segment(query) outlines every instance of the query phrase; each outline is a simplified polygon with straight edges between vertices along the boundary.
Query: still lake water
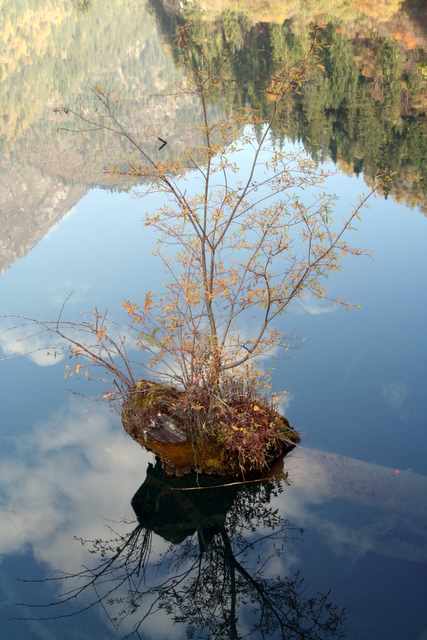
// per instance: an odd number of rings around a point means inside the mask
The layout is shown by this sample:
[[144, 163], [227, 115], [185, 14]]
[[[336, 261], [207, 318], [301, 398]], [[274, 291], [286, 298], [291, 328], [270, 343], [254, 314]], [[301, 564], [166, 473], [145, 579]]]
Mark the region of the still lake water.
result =
[[[273, 369], [273, 387], [288, 390], [286, 414], [302, 435], [302, 444], [284, 461], [289, 483], [225, 493], [206, 490], [206, 499], [178, 499], [165, 490], [151, 456], [130, 439], [121, 427], [119, 416], [95, 398], [103, 385], [63, 376], [67, 357], [41, 333], [5, 324], [1, 327], [0, 574], [1, 639], [107, 639], [133, 634], [148, 607], [162, 596], [138, 632], [142, 638], [244, 638], [323, 638], [427, 640], [427, 423], [426, 419], [427, 231], [427, 19], [421, 3], [385, 2], [376, 10], [356, 1], [312, 10], [296, 2], [287, 11], [279, 3], [238, 5], [244, 20], [206, 5], [208, 16], [196, 23], [202, 49], [213, 65], [222, 55], [232, 81], [229, 92], [209, 106], [214, 114], [243, 103], [267, 110], [266, 90], [278, 64], [303, 48], [311, 24], [319, 25], [325, 59], [308, 88], [288, 102], [275, 135], [292, 149], [301, 148], [333, 172], [326, 188], [337, 195], [337, 216], [344, 215], [381, 170], [393, 173], [389, 193], [374, 196], [351, 238], [373, 256], [344, 260], [343, 270], [330, 279], [329, 292], [362, 306], [350, 312], [309, 298], [294, 306], [280, 325], [292, 338], [294, 348], [264, 364]], [[103, 168], [122, 161], [128, 152], [122, 141], [95, 134], [71, 135], [59, 132], [55, 106], [86, 100], [91, 86], [100, 83], [119, 94], [124, 116], [155, 151], [158, 135], [167, 140], [165, 159], [176, 159], [188, 143], [197, 144], [192, 126], [196, 111], [191, 97], [175, 94], [188, 72], [175, 49], [177, 25], [195, 18], [171, 4], [111, 0], [65, 3], [55, 0], [4, 0], [1, 17], [0, 300], [0, 314], [55, 319], [68, 293], [67, 318], [76, 318], [95, 305], [124, 321], [119, 308], [123, 299], [142, 300], [146, 290], [161, 287], [161, 275], [152, 252], [153, 236], [144, 225], [144, 214], [161, 203], [159, 194], [140, 199], [136, 184], [107, 175]], [[67, 580], [36, 583], [21, 580], [78, 573], [82, 567], [98, 565], [126, 540], [132, 555], [125, 566], [122, 553], [103, 580], [60, 608], [30, 608], [24, 605], [54, 603], [68, 587]], [[145, 528], [152, 531], [144, 600], [139, 603], [133, 576], [120, 583], [128, 568], [138, 566]], [[109, 584], [118, 588], [99, 605], [77, 613], [109, 590]], [[328, 593], [322, 626], [312, 623]], [[198, 549], [206, 549], [197, 582]], [[233, 580], [238, 623], [232, 623]], [[172, 580], [188, 568], [187, 578], [179, 584]], [[193, 185], [198, 177], [189, 170], [186, 180]], [[166, 589], [152, 588], [169, 579]]]

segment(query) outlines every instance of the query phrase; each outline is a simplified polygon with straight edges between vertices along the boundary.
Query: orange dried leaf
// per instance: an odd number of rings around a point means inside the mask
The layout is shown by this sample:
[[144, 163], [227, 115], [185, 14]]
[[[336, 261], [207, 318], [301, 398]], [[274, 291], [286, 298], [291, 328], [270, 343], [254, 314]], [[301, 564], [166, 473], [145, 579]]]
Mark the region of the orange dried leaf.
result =
[[133, 315], [137, 313], [138, 307], [136, 304], [132, 303], [129, 301], [124, 301], [122, 304], [122, 306], [129, 315]]
[[148, 291], [146, 294], [144, 302], [144, 313], [148, 313], [152, 307], [153, 305], [153, 295], [151, 291]]
[[102, 341], [103, 340], [107, 337], [107, 332], [105, 328], [103, 327], [99, 329], [98, 329], [96, 333], [96, 338], [98, 342]]

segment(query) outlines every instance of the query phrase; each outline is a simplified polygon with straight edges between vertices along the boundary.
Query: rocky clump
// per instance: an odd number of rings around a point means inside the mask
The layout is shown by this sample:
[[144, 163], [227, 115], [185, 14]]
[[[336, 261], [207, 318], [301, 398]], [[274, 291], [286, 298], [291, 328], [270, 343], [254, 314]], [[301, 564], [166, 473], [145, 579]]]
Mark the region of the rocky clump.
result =
[[193, 392], [181, 391], [173, 387], [143, 380], [137, 383], [123, 406], [122, 419], [125, 430], [142, 446], [156, 454], [160, 459], [166, 473], [170, 475], [183, 475], [196, 470], [202, 473], [233, 477], [246, 477], [265, 473], [277, 459], [292, 450], [299, 441], [299, 436], [286, 419], [264, 400], [245, 394], [236, 394], [231, 398], [218, 400], [214, 395], [197, 390], [197, 398]]

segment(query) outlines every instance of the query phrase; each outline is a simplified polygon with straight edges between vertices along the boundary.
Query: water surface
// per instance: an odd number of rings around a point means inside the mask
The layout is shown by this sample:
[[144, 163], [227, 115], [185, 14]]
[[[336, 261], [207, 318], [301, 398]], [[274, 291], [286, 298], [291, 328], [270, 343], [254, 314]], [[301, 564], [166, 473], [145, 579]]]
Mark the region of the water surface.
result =
[[[268, 92], [279, 64], [298, 55], [316, 23], [324, 52], [323, 67], [302, 92], [289, 99], [282, 111], [273, 137], [291, 149], [300, 148], [333, 172], [326, 187], [337, 195], [337, 216], [344, 215], [381, 171], [393, 178], [370, 202], [351, 240], [370, 251], [373, 258], [345, 259], [342, 271], [330, 278], [330, 292], [362, 306], [354, 312], [307, 298], [293, 307], [280, 326], [291, 338], [293, 349], [263, 364], [273, 367], [273, 388], [288, 390], [286, 414], [302, 434], [302, 445], [284, 462], [289, 482], [236, 494], [214, 493], [207, 513], [191, 502], [168, 523], [170, 504], [153, 506], [153, 519], [138, 524], [151, 532], [150, 579], [173, 575], [170, 564], [176, 556], [184, 566], [203, 549], [211, 549], [213, 560], [203, 582], [228, 559], [228, 539], [236, 555], [243, 544], [254, 543], [241, 561], [251, 576], [280, 583], [286, 611], [297, 571], [305, 582], [291, 624], [304, 624], [307, 600], [327, 593], [337, 624], [319, 630], [319, 638], [344, 636], [351, 639], [426, 639], [427, 483], [425, 378], [426, 374], [426, 246], [427, 54], [426, 18], [421, 3], [383, 2], [377, 9], [355, 2], [309, 8], [295, 1], [287, 10], [279, 4], [239, 6], [242, 15], [227, 14], [228, 3], [204, 7], [209, 13], [200, 20], [171, 3], [104, 0], [64, 4], [55, 0], [5, 1], [0, 21], [2, 35], [0, 119], [0, 314], [55, 319], [67, 294], [74, 292], [66, 307], [67, 318], [78, 318], [96, 305], [124, 323], [121, 300], [142, 300], [147, 289], [158, 290], [163, 282], [152, 251], [154, 236], [144, 225], [144, 216], [162, 202], [159, 195], [139, 198], [137, 181], [107, 174], [104, 168], [128, 160], [130, 151], [120, 138], [97, 132], [76, 135], [57, 130], [65, 123], [54, 107], [87, 102], [97, 82], [119, 95], [120, 115], [156, 154], [159, 136], [167, 140], [165, 159], [176, 160], [188, 145], [198, 145], [195, 97], [181, 92], [189, 73], [176, 46], [177, 27], [195, 19], [201, 50], [213, 66], [222, 58], [227, 79], [221, 94], [208, 106], [213, 117], [247, 103], [267, 114]], [[59, 582], [28, 583], [21, 580], [73, 573], [100, 560], [85, 540], [107, 540], [133, 531], [142, 515], [133, 497], [153, 471], [154, 460], [123, 432], [118, 415], [97, 399], [105, 384], [64, 377], [67, 354], [37, 329], [29, 331], [7, 322], [0, 332], [1, 367], [0, 538], [2, 632], [7, 639], [117, 638], [133, 631], [143, 608], [119, 616], [130, 591], [121, 587], [120, 600], [76, 614], [97, 595], [92, 587], [61, 608], [29, 608], [18, 603], [48, 604], [57, 600], [65, 585]], [[214, 604], [196, 612], [191, 607], [191, 593], [147, 619], [141, 638], [183, 637], [192, 628], [194, 637], [289, 637], [277, 626], [252, 628], [260, 606], [241, 595], [237, 629], [230, 622], [229, 576], [217, 574], [212, 586], [226, 585], [225, 592], [215, 588], [217, 632], [199, 623]], [[192, 187], [197, 184], [197, 173], [189, 169], [184, 179]], [[278, 513], [281, 520], [268, 521], [268, 511]], [[144, 490], [142, 504], [151, 504]]]

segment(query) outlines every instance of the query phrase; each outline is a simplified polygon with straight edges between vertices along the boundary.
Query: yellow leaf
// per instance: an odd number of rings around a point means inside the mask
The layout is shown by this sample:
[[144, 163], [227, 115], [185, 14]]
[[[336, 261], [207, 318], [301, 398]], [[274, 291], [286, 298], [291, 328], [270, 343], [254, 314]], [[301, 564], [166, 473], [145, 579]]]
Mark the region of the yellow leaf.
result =
[[151, 291], [148, 291], [146, 294], [144, 304], [144, 313], [148, 313], [152, 307], [153, 305], [153, 295]]
[[98, 329], [96, 333], [96, 338], [98, 342], [99, 342], [106, 338], [107, 334], [107, 333], [106, 329], [102, 327], [103, 328]]
[[128, 301], [124, 301], [122, 304], [122, 306], [129, 315], [132, 315], [136, 313], [138, 309], [138, 306]]
[[84, 353], [84, 350], [81, 348], [76, 346], [72, 346], [70, 350], [71, 354], [71, 355], [75, 357]]

